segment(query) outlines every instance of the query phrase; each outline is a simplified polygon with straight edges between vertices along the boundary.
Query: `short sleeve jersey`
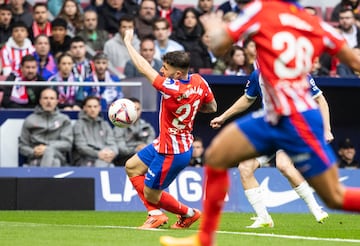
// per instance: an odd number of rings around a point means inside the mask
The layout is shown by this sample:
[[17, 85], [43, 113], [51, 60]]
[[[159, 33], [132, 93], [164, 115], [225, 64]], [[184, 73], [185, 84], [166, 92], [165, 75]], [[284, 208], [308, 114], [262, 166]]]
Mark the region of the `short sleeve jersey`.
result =
[[214, 98], [213, 94], [206, 80], [198, 74], [188, 75], [188, 80], [176, 80], [159, 76], [155, 80], [153, 85], [162, 95], [160, 104], [159, 119], [159, 134], [158, 138], [154, 140], [154, 147], [159, 153], [170, 154], [175, 154], [182, 153], [189, 150], [193, 141], [193, 137], [192, 133], [195, 116], [204, 103], [210, 103]]
[[280, 115], [290, 115], [296, 112], [302, 112], [317, 107], [309, 92], [306, 75], [310, 72], [314, 58], [318, 56], [325, 51], [334, 56], [341, 48], [345, 42], [341, 35], [335, 31], [332, 27], [315, 16], [311, 16], [300, 7], [293, 3], [277, 0], [270, 0], [268, 1], [255, 1], [245, 7], [242, 14], [235, 20], [228, 25], [227, 31], [234, 41], [251, 36], [256, 43], [257, 53], [259, 58], [258, 62], [264, 82], [264, 99], [269, 106], [267, 112], [266, 120], [276, 123]]
[[[245, 95], [250, 99], [255, 99], [259, 96], [262, 97], [262, 89], [263, 85], [262, 84], [259, 80], [259, 70], [254, 70], [249, 77], [245, 89]], [[313, 98], [317, 98], [319, 96], [323, 93], [316, 84], [314, 79], [313, 78], [309, 73], [307, 76], [307, 80], [310, 86], [310, 91]]]

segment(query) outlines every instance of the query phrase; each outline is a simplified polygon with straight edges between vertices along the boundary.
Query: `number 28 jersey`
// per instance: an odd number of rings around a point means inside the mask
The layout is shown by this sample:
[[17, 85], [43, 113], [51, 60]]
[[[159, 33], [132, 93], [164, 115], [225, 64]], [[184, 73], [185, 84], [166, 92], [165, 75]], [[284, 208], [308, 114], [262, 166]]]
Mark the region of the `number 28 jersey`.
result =
[[305, 76], [310, 72], [314, 58], [318, 56], [325, 51], [334, 56], [345, 43], [344, 39], [332, 27], [315, 16], [311, 16], [300, 7], [293, 3], [277, 0], [270, 0], [268, 1], [255, 1], [247, 5], [237, 19], [230, 23], [227, 27], [227, 31], [234, 41], [251, 36], [256, 45], [259, 66], [264, 82], [265, 91], [263, 96], [267, 106], [266, 113], [266, 119], [275, 124], [281, 115], [288, 116], [297, 112], [302, 112], [317, 107], [309, 92], [309, 85]]
[[189, 150], [193, 141], [193, 137], [192, 133], [194, 120], [197, 113], [204, 103], [210, 103], [214, 98], [213, 94], [207, 82], [198, 74], [188, 74], [188, 80], [176, 80], [159, 76], [155, 80], [153, 85], [162, 95], [160, 103], [159, 120], [159, 136], [153, 142], [155, 148], [159, 153], [170, 154], [175, 154], [182, 153]]

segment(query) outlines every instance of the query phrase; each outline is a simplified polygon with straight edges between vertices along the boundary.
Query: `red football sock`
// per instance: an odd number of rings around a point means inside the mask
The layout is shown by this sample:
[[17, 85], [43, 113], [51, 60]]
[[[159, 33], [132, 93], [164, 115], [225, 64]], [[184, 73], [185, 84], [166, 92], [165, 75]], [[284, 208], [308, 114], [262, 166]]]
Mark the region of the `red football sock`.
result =
[[343, 205], [343, 209], [347, 211], [351, 211], [360, 212], [360, 188], [348, 187], [346, 187], [345, 190]]
[[183, 215], [187, 214], [189, 208], [177, 200], [171, 195], [168, 193], [164, 191], [163, 191], [159, 202], [157, 205], [162, 208], [172, 213], [176, 214]]
[[229, 179], [228, 175], [227, 170], [222, 170], [214, 169], [210, 167], [205, 167], [205, 185], [205, 189], [203, 205], [203, 210], [202, 219], [200, 225], [200, 230], [199, 235], [202, 246], [210, 246], [214, 244], [215, 236], [215, 232], [218, 226], [220, 218], [221, 212], [224, 202], [225, 197], [229, 187]]
[[134, 187], [138, 194], [140, 198], [143, 202], [148, 212], [149, 211], [159, 209], [157, 206], [151, 203], [150, 203], [145, 199], [143, 190], [145, 185], [144, 186], [145, 175], [139, 175], [141, 176], [137, 176], [129, 178]]

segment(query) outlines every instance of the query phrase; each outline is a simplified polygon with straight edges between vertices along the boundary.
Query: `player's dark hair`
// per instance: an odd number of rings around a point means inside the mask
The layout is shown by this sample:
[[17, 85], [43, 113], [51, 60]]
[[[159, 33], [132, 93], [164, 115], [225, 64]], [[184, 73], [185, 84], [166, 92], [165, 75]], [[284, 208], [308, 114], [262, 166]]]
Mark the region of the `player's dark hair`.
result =
[[188, 52], [182, 51], [172, 51], [174, 52], [169, 52], [165, 54], [162, 58], [163, 62], [165, 62], [171, 66], [178, 68], [185, 69], [189, 69], [190, 63], [190, 55]]

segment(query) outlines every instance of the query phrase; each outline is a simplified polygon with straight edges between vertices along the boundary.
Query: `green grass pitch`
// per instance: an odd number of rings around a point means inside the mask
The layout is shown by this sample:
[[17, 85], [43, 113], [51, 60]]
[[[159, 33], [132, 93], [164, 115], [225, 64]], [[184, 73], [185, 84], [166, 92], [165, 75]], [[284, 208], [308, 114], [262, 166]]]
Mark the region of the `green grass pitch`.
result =
[[[189, 230], [176, 230], [168, 229], [170, 224], [174, 223], [177, 218], [173, 215], [169, 215], [169, 224], [158, 230], [140, 230], [135, 228], [143, 223], [146, 217], [146, 212], [106, 212], [84, 211], [0, 211], [0, 245], [5, 246], [27, 245], [46, 246], [60, 245], [73, 246], [107, 245], [134, 246], [148, 246], [159, 245], [159, 237], [164, 234], [178, 237], [187, 236], [195, 233], [198, 227], [198, 223], [194, 224]], [[324, 224], [318, 224], [310, 214], [281, 214], [277, 213], [271, 214], [275, 223], [275, 228], [246, 229], [245, 226], [251, 224], [250, 218], [253, 214], [237, 213], [223, 213], [221, 223], [217, 236], [217, 246], [257, 245], [273, 246], [294, 245], [324, 245], [328, 246], [337, 245], [360, 245], [360, 215], [348, 214], [331, 214]]]

